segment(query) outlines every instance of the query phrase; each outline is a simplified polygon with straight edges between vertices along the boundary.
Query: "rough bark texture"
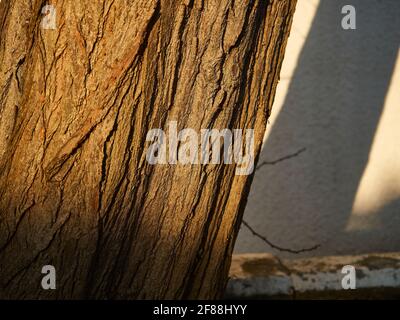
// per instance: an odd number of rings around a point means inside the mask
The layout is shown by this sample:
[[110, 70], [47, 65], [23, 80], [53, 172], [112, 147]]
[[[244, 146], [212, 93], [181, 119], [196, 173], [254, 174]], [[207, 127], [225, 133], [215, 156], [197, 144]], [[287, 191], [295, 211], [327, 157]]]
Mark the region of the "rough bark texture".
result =
[[[252, 177], [235, 175], [235, 165], [150, 165], [145, 159], [146, 135], [151, 128], [164, 128], [169, 121], [177, 119], [179, 128], [255, 128], [255, 156], [259, 153], [276, 86], [295, 5], [295, 0], [246, 1], [230, 0], [112, 0], [52, 1], [57, 10], [57, 30], [41, 29], [43, 0], [1, 0], [0, 9], [0, 298], [219, 298], [225, 287], [231, 255]], [[50, 264], [57, 269], [57, 290], [42, 290], [41, 267]]]

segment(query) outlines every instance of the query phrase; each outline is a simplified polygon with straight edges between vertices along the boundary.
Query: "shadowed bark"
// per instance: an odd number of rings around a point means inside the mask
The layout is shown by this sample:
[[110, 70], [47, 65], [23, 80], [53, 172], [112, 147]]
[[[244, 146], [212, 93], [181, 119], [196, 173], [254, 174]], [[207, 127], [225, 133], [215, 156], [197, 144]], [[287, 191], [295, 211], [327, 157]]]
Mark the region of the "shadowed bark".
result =
[[[220, 298], [226, 284], [230, 258], [253, 176], [235, 176], [235, 165], [150, 165], [146, 160], [146, 133], [153, 128], [166, 128], [168, 121], [178, 121], [178, 128], [254, 129], [256, 159], [259, 153], [274, 95], [295, 5], [295, 0], [247, 1], [221, 0], [185, 0], [55, 1], [57, 30], [49, 30], [41, 28], [41, 9], [47, 2], [39, 0], [1, 0], [0, 8], [0, 297], [57, 299], [80, 298], [141, 298]], [[42, 290], [42, 266], [51, 264], [57, 269], [57, 290]]]

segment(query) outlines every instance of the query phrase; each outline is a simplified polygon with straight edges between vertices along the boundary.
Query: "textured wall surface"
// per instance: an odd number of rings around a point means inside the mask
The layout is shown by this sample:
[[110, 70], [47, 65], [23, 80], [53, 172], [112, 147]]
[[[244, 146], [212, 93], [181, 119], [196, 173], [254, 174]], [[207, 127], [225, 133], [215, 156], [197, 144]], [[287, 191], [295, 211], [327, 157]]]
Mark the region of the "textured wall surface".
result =
[[[260, 162], [274, 160], [306, 147], [304, 152], [294, 158], [260, 168], [256, 173], [244, 218], [258, 232], [276, 244], [296, 249], [321, 244], [320, 249], [299, 256], [313, 256], [396, 251], [400, 250], [400, 69], [399, 54], [400, 32], [400, 0], [353, 0], [349, 1], [311, 0], [299, 0], [271, 119]], [[286, 258], [299, 257], [291, 254], [274, 251], [242, 226], [236, 246], [236, 252], [273, 252]], [[357, 30], [345, 30], [341, 29], [341, 8], [346, 4], [353, 4], [357, 13]]]

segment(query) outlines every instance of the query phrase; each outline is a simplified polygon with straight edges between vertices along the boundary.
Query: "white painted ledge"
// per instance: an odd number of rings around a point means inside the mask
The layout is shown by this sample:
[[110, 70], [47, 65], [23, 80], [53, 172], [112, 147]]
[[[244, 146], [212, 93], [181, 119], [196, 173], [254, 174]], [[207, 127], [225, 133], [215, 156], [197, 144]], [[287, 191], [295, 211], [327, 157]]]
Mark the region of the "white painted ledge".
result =
[[[330, 297], [335, 297], [336, 293], [340, 295], [347, 291], [346, 295], [356, 297], [361, 292], [363, 297], [368, 291], [379, 289], [379, 297], [385, 296], [385, 289], [390, 289], [390, 295], [400, 296], [400, 253], [387, 253], [383, 254], [373, 254], [353, 256], [338, 256], [291, 260], [280, 260], [270, 254], [241, 254], [233, 256], [230, 272], [230, 279], [227, 286], [226, 297], [231, 298], [264, 298], [281, 296], [294, 297], [310, 297], [315, 298], [326, 296], [325, 292], [330, 292]], [[344, 276], [341, 272], [344, 265], [353, 265], [356, 270], [356, 290], [344, 290], [341, 285]]]

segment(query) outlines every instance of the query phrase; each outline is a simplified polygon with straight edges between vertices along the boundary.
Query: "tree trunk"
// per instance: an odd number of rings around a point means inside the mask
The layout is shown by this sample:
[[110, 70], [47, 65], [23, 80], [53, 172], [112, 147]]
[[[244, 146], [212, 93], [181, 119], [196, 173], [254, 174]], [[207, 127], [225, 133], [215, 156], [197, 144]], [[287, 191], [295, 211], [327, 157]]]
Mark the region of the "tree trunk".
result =
[[[120, 0], [53, 1], [56, 11], [56, 30], [43, 28], [41, 10], [47, 2], [43, 0], [2, 0], [0, 4], [0, 256], [0, 298], [77, 299], [81, 298], [144, 299], [219, 298], [224, 290], [233, 249], [253, 175], [235, 175], [235, 164], [186, 165], [180, 164], [152, 165], [146, 159], [146, 134], [153, 128], [167, 129], [169, 121], [177, 121], [178, 129], [227, 128], [254, 128], [254, 153], [257, 160], [276, 88], [296, 0], [245, 1], [223, 0]], [[53, 265], [56, 270], [56, 290], [44, 290], [41, 285], [43, 265]]]

